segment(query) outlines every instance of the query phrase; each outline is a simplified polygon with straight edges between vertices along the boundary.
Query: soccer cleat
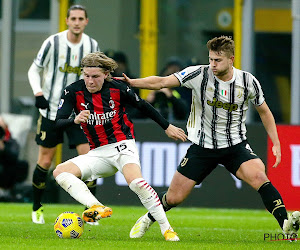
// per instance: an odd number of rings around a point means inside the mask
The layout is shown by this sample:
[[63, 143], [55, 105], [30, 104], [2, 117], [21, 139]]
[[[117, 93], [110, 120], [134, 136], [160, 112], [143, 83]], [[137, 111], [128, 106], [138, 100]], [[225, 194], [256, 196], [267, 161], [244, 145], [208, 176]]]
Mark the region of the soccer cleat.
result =
[[86, 222], [86, 224], [94, 226], [98, 226], [99, 224], [99, 222], [97, 221], [93, 222]]
[[289, 216], [287, 220], [284, 220], [283, 228], [283, 232], [292, 240], [296, 240], [298, 236], [298, 232], [300, 224], [300, 213], [299, 211], [295, 211], [290, 215]]
[[180, 240], [176, 232], [175, 233], [171, 227], [170, 229], [166, 230], [166, 232], [164, 234], [165, 240], [168, 241], [180, 241]]
[[95, 222], [102, 218], [110, 217], [112, 214], [112, 209], [108, 207], [100, 205], [93, 205], [93, 206], [83, 212], [82, 216], [84, 221], [89, 222]]
[[34, 211], [32, 211], [32, 222], [38, 224], [45, 224], [43, 212], [44, 208], [42, 207], [41, 206], [38, 210]]
[[148, 218], [148, 213], [147, 213], [141, 217], [137, 220], [135, 224], [132, 228], [130, 232], [130, 238], [139, 238], [143, 237], [143, 236], [153, 223], [149, 217]]

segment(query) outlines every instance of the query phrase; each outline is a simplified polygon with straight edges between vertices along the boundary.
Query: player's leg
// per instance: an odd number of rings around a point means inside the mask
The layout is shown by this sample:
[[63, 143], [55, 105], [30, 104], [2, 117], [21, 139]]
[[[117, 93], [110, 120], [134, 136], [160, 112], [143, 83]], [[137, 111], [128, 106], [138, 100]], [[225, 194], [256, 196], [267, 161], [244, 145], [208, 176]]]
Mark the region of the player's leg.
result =
[[[74, 123], [74, 125], [66, 129], [66, 133], [68, 138], [69, 146], [70, 149], [76, 148], [78, 155], [82, 155], [86, 154], [90, 151], [90, 147], [88, 143], [87, 139], [83, 131], [80, 127], [79, 125], [75, 125]], [[87, 181], [86, 183], [89, 189], [92, 193], [94, 196], [96, 193], [96, 180], [92, 180], [94, 181]], [[94, 225], [99, 224], [96, 221]], [[87, 208], [86, 206], [85, 211]]]
[[265, 171], [265, 167], [263, 163], [260, 159], [252, 159], [243, 163], [238, 170], [236, 174], [237, 177], [243, 180], [247, 183], [252, 187], [257, 190], [260, 195], [263, 202], [266, 208], [275, 218], [278, 222], [280, 226], [284, 231], [288, 235], [296, 234], [299, 228], [300, 220], [300, 213], [297, 211], [292, 214], [288, 221], [288, 215], [282, 198], [280, 194], [267, 177]]
[[173, 230], [167, 218], [160, 201], [156, 192], [142, 177], [141, 171], [139, 165], [133, 163], [129, 163], [123, 166], [123, 174], [131, 190], [136, 193], [144, 207], [148, 210], [159, 224], [160, 226], [161, 232], [167, 241], [179, 241], [177, 234]]
[[[159, 194], [159, 197], [163, 206], [164, 210], [164, 211], [168, 211], [174, 207], [175, 207], [182, 203], [189, 195], [193, 189], [197, 182], [187, 177], [180, 173], [180, 172], [176, 171], [173, 177], [170, 185], [167, 191], [168, 192], [163, 192]], [[155, 220], [152, 215], [148, 212], [148, 217], [154, 222]]]
[[[96, 198], [90, 191], [85, 183], [80, 179], [82, 176], [82, 170], [84, 169], [84, 165], [80, 167], [71, 161], [75, 159], [76, 162], [84, 162], [88, 165], [90, 163], [88, 157], [82, 156], [78, 156], [68, 161], [58, 165], [54, 171], [53, 170], [53, 175], [59, 185], [67, 192], [76, 200], [87, 207], [92, 208], [93, 211], [88, 211], [89, 209], [84, 212], [83, 217], [84, 221], [94, 221], [107, 217], [111, 216], [112, 212], [110, 208], [106, 207], [99, 201]], [[89, 176], [89, 170], [86, 170], [84, 175], [87, 177]], [[91, 213], [90, 218], [86, 218], [86, 213]]]
[[240, 167], [236, 173], [236, 176], [247, 183], [256, 190], [257, 190], [260, 195], [263, 202], [267, 210], [275, 217], [279, 224], [282, 229], [284, 221], [287, 218], [287, 214], [283, 200], [281, 196], [277, 190], [272, 184], [267, 177], [265, 171], [265, 167], [263, 163], [260, 159], [252, 159], [242, 163]]
[[229, 148], [224, 150], [224, 156], [221, 163], [226, 167], [226, 169], [236, 176], [238, 178], [244, 181], [256, 190], [257, 190], [260, 195], [263, 202], [266, 208], [277, 220], [282, 229], [284, 221], [287, 217], [287, 214], [282, 198], [276, 188], [272, 184], [267, 177], [265, 171], [265, 165], [261, 160], [253, 151], [247, 141], [244, 141], [240, 143]]
[[[196, 184], [200, 184], [213, 170], [217, 165], [217, 158], [211, 150], [204, 149], [196, 145], [192, 145], [188, 150], [187, 153], [179, 165], [173, 177], [169, 188], [167, 192], [163, 192], [158, 195], [160, 199], [164, 209], [164, 211], [168, 211], [172, 208], [175, 207], [185, 200], [191, 192]], [[134, 238], [138, 238], [142, 237], [149, 228], [155, 221], [155, 218], [148, 211], [144, 216], [140, 217], [132, 228], [130, 233], [130, 237]]]
[[56, 145], [63, 140], [61, 135], [57, 134], [55, 128], [54, 121], [49, 120], [41, 116], [40, 116], [37, 123], [37, 132], [35, 140], [39, 146], [39, 150], [37, 164], [35, 169], [33, 173], [32, 181], [33, 195], [33, 201], [32, 222], [39, 224], [44, 224], [43, 208], [41, 203], [44, 192], [46, 187], [48, 172], [51, 166], [52, 161], [55, 154], [56, 149]]

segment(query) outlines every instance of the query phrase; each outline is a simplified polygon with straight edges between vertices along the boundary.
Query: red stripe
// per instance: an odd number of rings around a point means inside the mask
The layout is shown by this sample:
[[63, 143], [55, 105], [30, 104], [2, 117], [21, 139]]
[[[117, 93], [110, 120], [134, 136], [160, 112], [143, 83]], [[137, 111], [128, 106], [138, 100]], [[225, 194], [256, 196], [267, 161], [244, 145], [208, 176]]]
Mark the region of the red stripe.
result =
[[[117, 141], [127, 140], [125, 139], [127, 139], [125, 134], [123, 133], [120, 121], [120, 116], [119, 118], [118, 112], [113, 118], [111, 121], [111, 122], [113, 126], [114, 135]], [[110, 91], [110, 95], [112, 99], [114, 101], [115, 107], [112, 109], [115, 110], [120, 110], [120, 93], [119, 89], [115, 89], [111, 88]]]
[[[102, 96], [99, 94], [93, 94], [92, 97], [94, 108], [94, 112], [98, 114], [103, 114], [104, 112], [102, 102]], [[102, 146], [108, 144], [108, 141], [107, 136], [104, 129], [103, 125], [94, 125], [95, 130], [98, 136], [99, 140]]]

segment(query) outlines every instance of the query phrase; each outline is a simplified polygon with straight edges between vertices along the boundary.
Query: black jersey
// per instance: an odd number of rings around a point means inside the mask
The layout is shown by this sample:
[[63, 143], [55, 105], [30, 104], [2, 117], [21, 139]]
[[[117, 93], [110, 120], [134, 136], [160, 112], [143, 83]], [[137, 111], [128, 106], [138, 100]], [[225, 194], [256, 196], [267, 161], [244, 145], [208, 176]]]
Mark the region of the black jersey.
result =
[[101, 90], [94, 93], [90, 93], [85, 86], [84, 80], [80, 80], [68, 86], [64, 91], [59, 105], [56, 119], [58, 128], [64, 127], [67, 124], [72, 124], [75, 120], [69, 118], [73, 110], [78, 114], [83, 110], [90, 110], [90, 115], [86, 123], [80, 123], [88, 139], [91, 149], [128, 139], [135, 139], [133, 123], [126, 113], [126, 108], [128, 104], [134, 106], [140, 110], [150, 118], [157, 122], [164, 130], [169, 126], [169, 122], [162, 117], [151, 105], [142, 99], [124, 82], [120, 80], [113, 79], [112, 82], [105, 81]]

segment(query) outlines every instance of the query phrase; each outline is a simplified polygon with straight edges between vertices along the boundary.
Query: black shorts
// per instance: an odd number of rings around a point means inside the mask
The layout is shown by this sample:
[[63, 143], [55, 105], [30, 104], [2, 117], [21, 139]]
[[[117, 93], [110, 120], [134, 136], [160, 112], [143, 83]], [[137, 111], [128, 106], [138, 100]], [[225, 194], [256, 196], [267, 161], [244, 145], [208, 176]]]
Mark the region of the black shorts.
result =
[[56, 146], [59, 144], [64, 142], [64, 131], [66, 132], [68, 138], [69, 146], [72, 149], [81, 144], [88, 143], [88, 141], [83, 131], [79, 125], [74, 124], [63, 131], [61, 130], [56, 130], [55, 121], [50, 120], [40, 115], [40, 116], [37, 122], [37, 131], [35, 140], [37, 144], [47, 148], [51, 148]]
[[259, 158], [252, 150], [250, 146], [246, 140], [240, 143], [231, 147], [219, 149], [210, 149], [201, 147], [195, 144], [191, 145], [188, 150], [187, 153], [181, 162], [177, 169], [178, 172], [190, 179], [194, 180], [199, 184], [216, 168], [218, 164], [222, 164], [229, 172], [236, 176], [236, 173], [242, 163], [247, 161], [253, 159]]

